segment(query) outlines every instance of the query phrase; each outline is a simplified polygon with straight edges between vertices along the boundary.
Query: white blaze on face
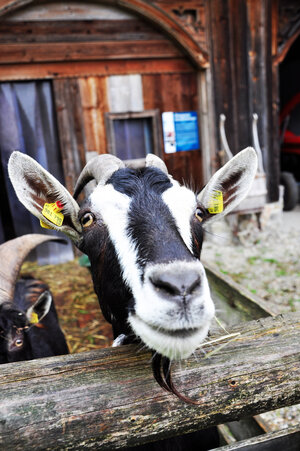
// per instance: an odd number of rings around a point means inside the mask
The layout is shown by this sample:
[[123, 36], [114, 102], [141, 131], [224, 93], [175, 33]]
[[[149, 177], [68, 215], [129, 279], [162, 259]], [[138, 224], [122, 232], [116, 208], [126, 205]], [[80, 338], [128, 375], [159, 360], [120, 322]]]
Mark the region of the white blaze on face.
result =
[[115, 248], [122, 271], [123, 278], [128, 287], [135, 293], [141, 292], [141, 271], [137, 264], [137, 252], [135, 244], [129, 239], [127, 231], [128, 225], [128, 215], [131, 199], [126, 195], [115, 190], [111, 184], [103, 186], [98, 185], [90, 197], [92, 211], [100, 214], [102, 219], [108, 230], [110, 238]]
[[[115, 190], [111, 184], [97, 187], [90, 197], [92, 211], [99, 214], [107, 227], [110, 238], [115, 248], [122, 271], [123, 280], [133, 293], [135, 313], [130, 313], [129, 322], [136, 335], [140, 337], [147, 346], [172, 359], [184, 358], [192, 353], [207, 334], [210, 322], [214, 314], [214, 306], [211, 298], [207, 280], [203, 266], [199, 260], [183, 261], [175, 261], [158, 265], [153, 262], [148, 262], [145, 266], [142, 280], [142, 269], [138, 264], [138, 254], [136, 246], [127, 232], [129, 220], [128, 215], [131, 201], [130, 197]], [[198, 272], [201, 280], [201, 286], [197, 295], [184, 312], [181, 304], [162, 296], [151, 282], [151, 275], [153, 271], [164, 270], [165, 266], [178, 274], [189, 270]], [[162, 199], [168, 207], [174, 219], [179, 232], [187, 248], [192, 252], [191, 218], [196, 208], [196, 201], [194, 193], [185, 187], [181, 187], [177, 182], [173, 181], [173, 186], [162, 194]]]
[[191, 253], [192, 251], [192, 242], [191, 227], [190, 222], [196, 208], [196, 199], [195, 195], [192, 191], [185, 187], [180, 185], [178, 182], [173, 180], [173, 186], [164, 192], [162, 196], [163, 200], [168, 206], [171, 213], [175, 220], [178, 229], [181, 235], [183, 240]]

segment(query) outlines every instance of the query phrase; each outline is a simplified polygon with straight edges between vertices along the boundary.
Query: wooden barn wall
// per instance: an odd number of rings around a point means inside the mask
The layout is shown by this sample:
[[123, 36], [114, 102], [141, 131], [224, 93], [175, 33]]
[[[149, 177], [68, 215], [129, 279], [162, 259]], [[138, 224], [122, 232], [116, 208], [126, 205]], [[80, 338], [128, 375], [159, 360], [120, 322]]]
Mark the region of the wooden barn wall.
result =
[[[52, 79], [64, 173], [67, 188], [72, 192], [79, 173], [86, 161], [89, 152], [103, 153], [107, 151], [107, 141], [104, 117], [106, 112], [116, 112], [109, 97], [110, 83], [114, 76], [122, 76], [120, 83], [124, 83], [125, 77], [136, 74], [141, 74], [142, 82], [144, 109], [158, 108], [160, 112], [167, 111], [175, 111], [198, 110], [197, 95], [196, 72], [177, 46], [165, 35], [148, 22], [137, 16], [109, 6], [76, 4], [72, 1], [68, 7], [63, 4], [49, 6], [37, 5], [24, 9], [0, 23], [0, 80], [44, 78]], [[166, 156], [167, 165], [176, 178], [190, 180], [192, 174], [198, 188], [202, 185], [201, 151], [195, 151]]]
[[109, 108], [107, 92], [107, 77], [101, 76], [90, 76], [92, 77], [80, 78], [78, 80], [83, 116], [83, 121], [85, 136], [85, 146], [86, 152], [91, 152], [95, 151], [100, 154], [106, 152], [107, 146], [106, 133], [104, 117], [105, 113], [109, 112]]
[[[144, 109], [158, 109], [162, 112], [167, 111], [186, 111], [197, 110], [198, 106], [197, 83], [197, 77], [195, 73], [179, 73], [175, 74], [163, 74], [143, 75], [142, 79], [143, 83], [144, 101]], [[184, 152], [179, 152], [175, 154], [165, 154], [164, 159], [171, 174], [181, 182], [183, 178], [186, 182], [191, 182], [196, 188], [200, 189], [203, 185], [201, 151], [188, 151]]]
[[[243, 148], [253, 143], [251, 122], [253, 113], [257, 113], [259, 117], [258, 128], [260, 143], [263, 153], [265, 169], [267, 177], [269, 200], [275, 202], [278, 198], [279, 172], [279, 151], [277, 122], [274, 123], [275, 113], [271, 110], [278, 108], [274, 103], [274, 90], [276, 86], [275, 73], [271, 71], [273, 67], [272, 54], [272, 45], [277, 36], [271, 31], [274, 26], [274, 7], [272, 17], [272, 0], [264, 0], [260, 2], [253, 0], [242, 1], [236, 0], [211, 0], [208, 4], [209, 8], [210, 38], [210, 57], [213, 79], [216, 121], [223, 112], [226, 116], [226, 129], [229, 146], [234, 154]], [[218, 135], [219, 147], [221, 147]]]

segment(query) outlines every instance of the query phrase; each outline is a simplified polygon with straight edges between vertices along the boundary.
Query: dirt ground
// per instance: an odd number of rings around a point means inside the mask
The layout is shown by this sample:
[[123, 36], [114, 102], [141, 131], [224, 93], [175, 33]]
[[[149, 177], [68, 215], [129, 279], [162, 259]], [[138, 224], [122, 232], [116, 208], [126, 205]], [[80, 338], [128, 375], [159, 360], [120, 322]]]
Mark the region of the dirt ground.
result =
[[223, 273], [228, 275], [254, 293], [268, 302], [271, 310], [276, 314], [300, 310], [300, 205], [293, 211], [275, 215], [269, 218], [262, 231], [258, 230], [255, 216], [242, 220], [237, 238], [239, 242], [233, 243], [230, 229], [226, 221], [216, 222], [206, 235], [202, 253], [202, 258], [219, 269]]

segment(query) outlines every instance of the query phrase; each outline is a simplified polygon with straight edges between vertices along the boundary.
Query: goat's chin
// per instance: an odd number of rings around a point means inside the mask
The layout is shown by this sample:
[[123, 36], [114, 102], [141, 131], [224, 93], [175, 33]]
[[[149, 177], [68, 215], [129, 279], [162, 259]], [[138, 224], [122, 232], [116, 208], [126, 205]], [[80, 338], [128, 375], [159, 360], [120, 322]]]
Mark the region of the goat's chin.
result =
[[188, 329], [168, 330], [153, 326], [148, 324], [135, 314], [131, 314], [129, 317], [129, 322], [134, 332], [149, 348], [154, 350], [160, 354], [172, 360], [180, 360], [189, 357], [196, 349], [200, 343], [204, 340], [208, 333], [210, 322], [208, 322], [200, 327]]

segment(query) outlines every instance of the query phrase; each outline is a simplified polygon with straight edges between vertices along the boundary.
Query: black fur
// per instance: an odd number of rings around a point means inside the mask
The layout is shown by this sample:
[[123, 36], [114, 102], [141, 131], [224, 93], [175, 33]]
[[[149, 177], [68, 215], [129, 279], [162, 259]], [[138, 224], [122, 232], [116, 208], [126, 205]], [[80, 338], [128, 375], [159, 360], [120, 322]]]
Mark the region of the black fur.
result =
[[[12, 303], [7, 302], [0, 305], [0, 364], [51, 356], [67, 354], [69, 351], [63, 334], [59, 326], [56, 310], [53, 301], [48, 313], [38, 325], [34, 326], [29, 324], [25, 313], [28, 307], [37, 300], [44, 291], [49, 289], [47, 285], [30, 277], [20, 279], [17, 283], [15, 289], [14, 299]], [[11, 338], [22, 340], [23, 345], [19, 347], [8, 348]]]

